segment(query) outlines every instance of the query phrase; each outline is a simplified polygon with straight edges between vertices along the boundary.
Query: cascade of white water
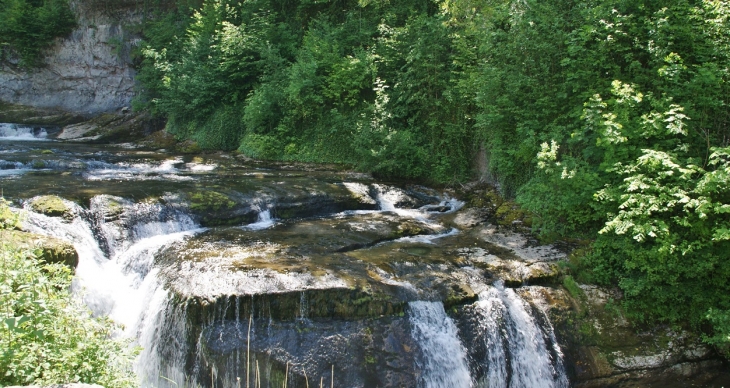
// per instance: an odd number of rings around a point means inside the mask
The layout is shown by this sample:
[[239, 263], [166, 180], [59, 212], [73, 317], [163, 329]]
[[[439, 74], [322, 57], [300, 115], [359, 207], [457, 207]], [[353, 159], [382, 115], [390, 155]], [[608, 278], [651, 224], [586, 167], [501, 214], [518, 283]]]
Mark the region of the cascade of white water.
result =
[[[56, 237], [73, 243], [81, 258], [77, 271], [76, 289], [83, 290], [85, 300], [95, 313], [107, 315], [124, 326], [119, 334], [135, 338], [143, 350], [136, 367], [144, 386], [165, 387], [199, 384], [191, 380], [208, 373], [217, 374], [222, 386], [235, 387], [238, 379], [245, 374], [246, 354], [240, 346], [226, 358], [219, 358], [207, 366], [203, 337], [205, 330], [233, 319], [235, 339], [248, 339], [248, 315], [242, 313], [238, 297], [219, 302], [198, 328], [192, 326], [187, 317], [187, 304], [173, 298], [158, 279], [158, 269], [154, 267], [155, 257], [164, 249], [202, 231], [185, 211], [168, 203], [133, 203], [122, 198], [100, 196], [92, 200], [91, 210], [87, 212], [77, 206], [72, 211], [77, 215], [72, 221], [30, 213], [27, 222], [31, 231]], [[422, 388], [443, 387], [463, 387], [516, 388], [529, 387], [564, 388], [568, 386], [559, 349], [551, 326], [512, 289], [505, 289], [500, 283], [493, 287], [483, 282], [474, 309], [479, 316], [480, 338], [485, 341], [487, 352], [485, 359], [475, 361], [487, 365], [485, 377], [472, 380], [467, 360], [467, 351], [461, 341], [454, 321], [446, 315], [442, 302], [409, 302], [408, 317], [412, 338], [420, 350], [415, 358], [418, 375], [417, 386]], [[257, 222], [243, 227], [254, 230], [271, 227], [274, 223], [269, 210], [263, 207]], [[309, 307], [306, 295], [302, 292], [299, 305], [298, 324], [308, 323]], [[425, 243], [459, 232], [453, 229], [440, 235], [408, 238], [415, 242]], [[391, 279], [390, 283], [418, 292], [411, 286]], [[427, 218], [427, 210], [412, 210]], [[266, 286], [272, 288], [273, 281], [267, 277]], [[384, 282], [388, 282], [388, 274], [383, 274]]]
[[[160, 386], [160, 382], [169, 379], [180, 382], [185, 382], [184, 367], [188, 349], [182, 340], [175, 344], [174, 338], [183, 339], [186, 332], [184, 312], [176, 311], [168, 293], [158, 281], [158, 270], [153, 267], [156, 254], [163, 249], [201, 231], [188, 215], [176, 209], [172, 209], [159, 205], [142, 205], [121, 201], [125, 208], [122, 224], [111, 224], [106, 222], [103, 211], [91, 211], [87, 220], [77, 215], [70, 223], [61, 219], [28, 212], [26, 227], [29, 231], [52, 236], [71, 242], [79, 253], [79, 259], [74, 286], [95, 315], [105, 315], [121, 325], [122, 330], [116, 334], [135, 339], [143, 349], [136, 368], [145, 385]], [[101, 238], [117, 242], [111, 245], [111, 258], [107, 258], [93, 232], [94, 228], [101, 230]], [[75, 215], [85, 213], [76, 205], [66, 203], [74, 208]], [[160, 338], [163, 334], [168, 341], [162, 344]], [[161, 347], [165, 347], [165, 355], [159, 354]], [[92, 204], [100, 202], [92, 199]]]
[[23, 125], [18, 124], [0, 123], [0, 139], [5, 140], [45, 140], [48, 135], [46, 129], [42, 128]]
[[134, 203], [123, 198], [106, 195], [99, 195], [90, 200], [90, 211], [93, 223], [101, 243], [107, 252], [110, 258], [115, 259], [121, 254], [127, 251], [134, 244], [146, 239], [192, 230], [199, 227], [186, 212], [173, 206], [159, 203]]
[[260, 230], [267, 229], [275, 225], [275, 219], [272, 218], [270, 209], [266, 208], [267, 209], [262, 210], [258, 213], [257, 222], [253, 223], [243, 226], [242, 229], [249, 230]]
[[490, 388], [519, 388], [528, 387], [567, 388], [568, 382], [563, 367], [560, 353], [551, 352], [549, 345], [556, 347], [555, 338], [551, 328], [542, 328], [530, 311], [530, 306], [517, 295], [513, 289], [505, 288], [498, 282], [495, 287], [491, 287], [481, 293], [475, 305], [476, 311], [479, 315], [483, 339], [486, 343], [487, 353], [486, 357], [487, 375], [478, 385]]
[[141, 378], [141, 387], [153, 387], [157, 388], [166, 387], [174, 388], [190, 385], [194, 386], [185, 370], [186, 363], [191, 350], [188, 341], [188, 335], [190, 331], [187, 320], [187, 304], [175, 303], [169, 292], [159, 285], [150, 299], [149, 306], [140, 320], [141, 324], [138, 331], [137, 341], [143, 350], [134, 369]]
[[462, 388], [471, 387], [471, 380], [466, 358], [466, 351], [459, 339], [455, 323], [446, 315], [442, 302], [435, 302], [418, 301], [409, 303], [409, 318], [412, 328], [412, 337], [422, 350], [417, 362], [420, 374], [417, 387], [424, 388]]

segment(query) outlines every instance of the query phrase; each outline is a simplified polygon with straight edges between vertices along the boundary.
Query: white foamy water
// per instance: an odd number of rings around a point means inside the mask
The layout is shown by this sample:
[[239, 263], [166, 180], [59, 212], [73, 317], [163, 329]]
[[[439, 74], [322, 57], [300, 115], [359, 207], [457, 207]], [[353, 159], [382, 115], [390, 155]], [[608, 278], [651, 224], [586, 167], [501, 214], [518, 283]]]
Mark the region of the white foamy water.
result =
[[[0, 177], [7, 176], [13, 176], [22, 175], [35, 169], [32, 163], [25, 163], [14, 161], [0, 160]], [[41, 165], [45, 167], [43, 162]]]
[[396, 242], [416, 243], [431, 244], [435, 244], [436, 240], [442, 238], [459, 234], [459, 230], [455, 228], [450, 228], [447, 232], [443, 233], [427, 235], [421, 235], [405, 237], [394, 240]]
[[464, 202], [448, 197], [442, 199], [438, 205], [425, 205], [417, 209], [401, 208], [395, 206], [399, 203], [404, 201], [407, 196], [402, 190], [394, 187], [375, 184], [374, 186], [376, 193], [375, 199], [381, 211], [392, 212], [402, 217], [414, 219], [430, 224], [432, 227], [443, 228], [441, 224], [431, 220], [431, 216], [439, 214], [447, 214], [455, 212], [464, 206]]
[[421, 349], [421, 353], [417, 360], [419, 375], [417, 384], [418, 388], [467, 388], [472, 386], [466, 358], [466, 351], [459, 339], [457, 329], [453, 321], [446, 315], [442, 302], [435, 302], [418, 301], [409, 303], [408, 314], [412, 329], [411, 336]]
[[188, 169], [193, 172], [209, 172], [214, 170], [219, 166], [216, 164], [212, 164], [192, 163], [187, 163], [186, 165], [187, 169]]
[[271, 211], [269, 209], [261, 211], [258, 215], [258, 218], [256, 222], [241, 227], [242, 229], [247, 230], [262, 230], [267, 229], [273, 227], [276, 223], [275, 219], [271, 218]]
[[487, 368], [487, 377], [478, 384], [490, 388], [518, 388], [525, 387], [568, 388], [568, 381], [562, 365], [562, 359], [551, 327], [543, 328], [530, 311], [530, 306], [517, 295], [514, 290], [504, 287], [500, 282], [480, 293], [479, 299], [475, 304], [476, 311], [480, 317], [481, 336], [486, 343], [487, 359], [483, 360]]
[[215, 166], [192, 164], [184, 164], [182, 157], [178, 157], [161, 161], [153, 161], [137, 163], [129, 163], [125, 162], [115, 163], [110, 163], [98, 161], [87, 163], [87, 171], [83, 173], [84, 178], [90, 181], [125, 180], [154, 180], [177, 181], [189, 181], [195, 178], [183, 174], [187, 173], [205, 171], [209, 171], [215, 168]]
[[0, 140], [20, 140], [24, 141], [43, 140], [47, 140], [48, 135], [46, 129], [38, 127], [35, 127], [17, 124], [4, 123], [0, 123]]

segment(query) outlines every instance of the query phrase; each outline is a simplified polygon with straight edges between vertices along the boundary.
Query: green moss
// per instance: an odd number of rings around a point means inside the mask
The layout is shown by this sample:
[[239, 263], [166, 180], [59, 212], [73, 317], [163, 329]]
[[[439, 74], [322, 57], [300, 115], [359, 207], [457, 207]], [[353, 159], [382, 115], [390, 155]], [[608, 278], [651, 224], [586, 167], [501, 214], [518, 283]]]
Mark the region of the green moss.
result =
[[197, 211], [216, 211], [233, 208], [237, 204], [224, 194], [214, 191], [201, 191], [190, 194], [190, 201], [191, 199], [190, 209]]
[[107, 216], [117, 216], [124, 212], [124, 206], [120, 203], [112, 199], [109, 199], [106, 208], [106, 212]]
[[29, 206], [33, 211], [53, 217], [71, 217], [69, 208], [60, 197], [49, 195], [45, 196], [37, 197], [30, 201]]
[[395, 238], [405, 237], [416, 236], [424, 233], [424, 229], [414, 223], [406, 222], [407, 223], [400, 224], [395, 232]]
[[568, 275], [563, 278], [563, 285], [568, 292], [575, 298], [580, 300], [584, 300], [586, 296], [582, 290], [572, 277], [572, 276]]
[[196, 154], [201, 152], [202, 150], [198, 143], [194, 141], [184, 141], [186, 142], [179, 143], [177, 147], [177, 151], [187, 154]]
[[520, 208], [515, 202], [505, 201], [495, 210], [495, 217], [499, 225], [508, 226], [513, 226], [516, 221], [522, 223], [525, 227], [530, 227], [532, 218], [528, 213]]

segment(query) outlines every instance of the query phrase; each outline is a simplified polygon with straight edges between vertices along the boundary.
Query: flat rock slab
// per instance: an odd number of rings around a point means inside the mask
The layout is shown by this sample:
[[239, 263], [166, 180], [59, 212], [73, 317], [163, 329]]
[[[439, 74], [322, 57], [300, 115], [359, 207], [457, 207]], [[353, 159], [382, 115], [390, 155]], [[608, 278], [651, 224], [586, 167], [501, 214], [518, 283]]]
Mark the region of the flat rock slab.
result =
[[252, 295], [272, 293], [298, 292], [313, 289], [343, 288], [386, 289], [398, 284], [384, 281], [370, 263], [360, 257], [349, 255], [348, 252], [374, 246], [380, 243], [414, 236], [434, 234], [440, 232], [434, 225], [410, 219], [405, 219], [386, 212], [372, 212], [363, 214], [344, 214], [330, 219], [311, 219], [283, 222], [267, 230], [248, 230], [244, 227], [220, 228], [209, 230], [163, 252], [159, 256], [158, 263], [163, 266], [163, 277], [175, 292], [183, 296], [213, 299], [223, 295]]

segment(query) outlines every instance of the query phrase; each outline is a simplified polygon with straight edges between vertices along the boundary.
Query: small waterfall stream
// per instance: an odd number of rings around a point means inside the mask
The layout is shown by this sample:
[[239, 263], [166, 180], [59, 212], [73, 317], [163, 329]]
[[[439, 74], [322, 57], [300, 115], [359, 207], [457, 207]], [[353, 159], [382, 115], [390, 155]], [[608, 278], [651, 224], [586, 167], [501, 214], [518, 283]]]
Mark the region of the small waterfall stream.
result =
[[468, 388], [472, 385], [466, 359], [466, 351], [459, 338], [456, 326], [452, 320], [446, 315], [442, 302], [432, 302], [418, 301], [409, 303], [409, 317], [412, 327], [412, 335], [416, 343], [420, 346], [421, 352], [417, 362], [420, 375], [418, 381], [418, 388]]
[[[186, 380], [183, 370], [160, 370], [159, 355], [161, 332], [184, 334], [184, 329], [178, 320], [170, 319], [170, 295], [159, 282], [158, 270], [153, 267], [156, 253], [165, 247], [178, 242], [203, 230], [187, 214], [176, 209], [159, 205], [124, 203], [124, 225], [109, 223], [105, 218], [105, 213], [108, 209], [103, 197], [94, 197], [90, 211], [85, 211], [74, 204], [69, 203], [78, 215], [70, 222], [65, 222], [61, 219], [29, 212], [26, 227], [30, 231], [51, 236], [72, 242], [80, 256], [74, 286], [95, 315], [107, 315], [121, 326], [122, 331], [117, 334], [136, 339], [143, 349], [136, 369], [144, 381], [149, 381], [151, 376], [159, 377], [163, 373]], [[112, 250], [107, 254], [103, 251], [102, 246]], [[176, 361], [185, 358], [181, 355]], [[172, 330], [176, 324], [178, 330]]]
[[[147, 385], [163, 386], [172, 381], [179, 383], [189, 382], [191, 373], [185, 369], [191, 354], [200, 354], [201, 339], [195, 341], [197, 349], [192, 349], [185, 341], [191, 330], [186, 319], [185, 304], [176, 303], [158, 280], [158, 271], [154, 266], [155, 255], [162, 249], [203, 231], [187, 214], [173, 207], [147, 204], [136, 204], [116, 198], [116, 207], [120, 202], [124, 209], [116, 219], [108, 220], [109, 197], [93, 198], [91, 209], [87, 212], [73, 204], [79, 215], [70, 222], [30, 212], [27, 224], [29, 230], [73, 242], [81, 257], [76, 285], [95, 314], [107, 315], [123, 326], [125, 336], [135, 337], [144, 350], [136, 367]], [[411, 328], [411, 336], [421, 351], [417, 358], [418, 388], [485, 386], [491, 388], [545, 387], [566, 388], [568, 384], [561, 362], [559, 348], [550, 328], [541, 327], [529, 311], [530, 307], [514, 291], [497, 283], [479, 294], [479, 299], [474, 305], [481, 322], [480, 340], [485, 342], [488, 350], [484, 363], [488, 372], [484, 381], [473, 383], [467, 360], [467, 353], [454, 322], [446, 313], [441, 302], [414, 301], [408, 304], [408, 318]], [[226, 376], [220, 376], [231, 388], [241, 373], [241, 352], [237, 350], [231, 357], [226, 358]], [[243, 227], [255, 231], [271, 227], [274, 223], [268, 209], [259, 214], [257, 222]], [[240, 302], [236, 297], [235, 339], [242, 341], [245, 323], [240, 317]], [[208, 319], [207, 327], [213, 327], [218, 322], [225, 325], [229, 301], [219, 312]], [[308, 322], [306, 295], [300, 293], [299, 320]], [[426, 239], [400, 239], [431, 244], [434, 236]], [[106, 245], [108, 254], [101, 247]]]
[[543, 387], [548, 388], [567, 388], [569, 383], [562, 364], [562, 356], [549, 321], [540, 324], [531, 311], [532, 309], [513, 289], [505, 288], [501, 282], [497, 283], [479, 294], [479, 300], [474, 304], [475, 310], [479, 317], [480, 340], [485, 343], [487, 351], [483, 362], [487, 369], [486, 378], [478, 385], [490, 388]]
[[46, 129], [38, 126], [31, 126], [18, 124], [0, 123], [0, 140], [21, 140], [25, 141], [38, 140], [44, 140], [48, 137], [48, 133]]

